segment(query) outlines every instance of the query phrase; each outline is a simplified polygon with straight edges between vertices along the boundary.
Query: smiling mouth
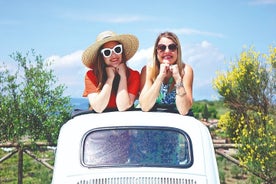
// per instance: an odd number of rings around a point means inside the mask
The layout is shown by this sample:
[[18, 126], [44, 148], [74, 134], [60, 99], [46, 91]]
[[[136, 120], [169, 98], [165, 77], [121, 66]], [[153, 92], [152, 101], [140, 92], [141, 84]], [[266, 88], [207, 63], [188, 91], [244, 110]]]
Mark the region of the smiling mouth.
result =
[[119, 62], [119, 59], [115, 58], [108, 60], [112, 63], [117, 62]]
[[163, 59], [168, 59], [168, 60], [172, 58], [172, 56], [167, 56], [169, 55], [165, 56], [164, 55]]

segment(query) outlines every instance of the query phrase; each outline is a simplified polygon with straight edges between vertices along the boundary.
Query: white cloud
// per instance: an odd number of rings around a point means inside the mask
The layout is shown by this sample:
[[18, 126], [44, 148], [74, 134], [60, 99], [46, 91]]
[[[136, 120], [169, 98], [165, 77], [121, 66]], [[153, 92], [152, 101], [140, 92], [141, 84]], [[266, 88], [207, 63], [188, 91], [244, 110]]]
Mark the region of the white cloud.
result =
[[136, 54], [128, 61], [128, 66], [140, 72], [143, 66], [147, 65], [147, 63], [151, 60], [153, 51], [153, 47], [150, 47], [150, 48], [138, 50]]
[[76, 51], [68, 55], [64, 56], [60, 57], [62, 56], [55, 55], [51, 56], [46, 60], [53, 61], [53, 67], [57, 69], [58, 68], [62, 68], [63, 70], [64, 66], [70, 67], [69, 66], [71, 67], [76, 65], [76, 64], [78, 65], [81, 58], [81, 56], [83, 52], [84, 51]]
[[181, 29], [171, 30], [177, 34], [193, 35], [202, 35], [206, 36], [217, 37], [221, 38], [225, 36], [223, 34], [210, 32], [193, 29], [187, 28], [183, 28]]
[[114, 17], [112, 18], [108, 17], [108, 18], [106, 17], [101, 20], [105, 22], [118, 23], [122, 23], [135, 22], [143, 20], [141, 17], [137, 16], [123, 16], [121, 17]]
[[77, 51], [70, 54], [63, 56], [59, 56], [55, 55], [48, 58], [47, 60], [52, 62], [52, 69], [53, 69], [56, 76], [59, 84], [64, 84], [67, 88], [65, 92], [65, 96], [66, 95], [74, 97], [81, 97], [84, 87], [84, 76], [87, 69], [82, 63], [81, 60], [81, 56], [83, 51]]
[[191, 44], [193, 45], [188, 45], [182, 48], [183, 58], [185, 62], [191, 65], [194, 71], [194, 85], [193, 87], [194, 91], [194, 95], [193, 95], [196, 100], [203, 99], [209, 99], [216, 94], [212, 86], [212, 82], [213, 80], [216, 76], [216, 72], [219, 71], [224, 70], [225, 67], [224, 62], [224, 55], [215, 47], [210, 43], [206, 41], [202, 41], [201, 43]]

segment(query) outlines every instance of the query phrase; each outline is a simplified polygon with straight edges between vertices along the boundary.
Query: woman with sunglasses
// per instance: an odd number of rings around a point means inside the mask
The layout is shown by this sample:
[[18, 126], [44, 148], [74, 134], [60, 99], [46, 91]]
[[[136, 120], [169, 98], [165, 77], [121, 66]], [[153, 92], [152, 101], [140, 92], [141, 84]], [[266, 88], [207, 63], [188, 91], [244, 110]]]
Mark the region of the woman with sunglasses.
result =
[[133, 107], [134, 102], [138, 95], [140, 86], [140, 75], [138, 71], [133, 70], [126, 65], [126, 63], [136, 52], [139, 45], [139, 41], [134, 35], [124, 34], [119, 35], [111, 31], [105, 31], [98, 35], [95, 42], [85, 50], [82, 56], [82, 60], [85, 66], [89, 68], [85, 76], [85, 88], [83, 94], [83, 96], [88, 98], [90, 105], [90, 109], [100, 113], [106, 110], [110, 111], [115, 110], [124, 111]]
[[141, 72], [141, 93], [139, 99], [140, 105], [142, 110], [145, 111], [155, 110], [157, 108], [161, 110], [172, 112], [177, 112], [183, 115], [193, 115], [190, 109], [191, 109], [193, 102], [192, 90], [193, 82], [193, 69], [187, 64], [182, 61], [181, 46], [178, 37], [174, 33], [170, 32], [164, 32], [159, 35], [156, 40], [154, 47], [153, 58], [153, 62], [144, 67]]

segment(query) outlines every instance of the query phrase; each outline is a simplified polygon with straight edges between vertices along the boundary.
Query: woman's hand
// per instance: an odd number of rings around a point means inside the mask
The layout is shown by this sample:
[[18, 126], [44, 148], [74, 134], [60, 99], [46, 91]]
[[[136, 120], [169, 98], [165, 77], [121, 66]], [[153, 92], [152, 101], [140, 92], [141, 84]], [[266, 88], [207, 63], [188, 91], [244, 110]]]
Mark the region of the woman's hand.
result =
[[116, 68], [116, 72], [121, 76], [125, 75], [126, 77], [126, 67], [125, 63], [120, 63]]
[[171, 65], [170, 68], [170, 70], [175, 81], [177, 83], [181, 81], [181, 76], [179, 72], [179, 69], [177, 64], [173, 65]]
[[158, 76], [163, 80], [170, 72], [170, 65], [167, 63], [164, 63], [160, 64], [160, 71]]
[[116, 73], [116, 69], [113, 67], [109, 67], [108, 65], [105, 69], [107, 74], [107, 78], [115, 79], [114, 78]]

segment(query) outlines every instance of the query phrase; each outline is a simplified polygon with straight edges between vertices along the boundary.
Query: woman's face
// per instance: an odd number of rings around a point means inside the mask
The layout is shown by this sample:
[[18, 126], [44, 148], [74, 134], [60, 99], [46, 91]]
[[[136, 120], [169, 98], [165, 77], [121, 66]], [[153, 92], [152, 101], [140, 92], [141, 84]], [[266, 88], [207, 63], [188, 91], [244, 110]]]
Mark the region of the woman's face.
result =
[[101, 50], [104, 61], [107, 66], [117, 67], [122, 61], [122, 57], [123, 47], [119, 42], [114, 41], [110, 41], [110, 42], [105, 43], [102, 48], [102, 50]]
[[177, 60], [177, 46], [171, 39], [164, 37], [163, 37], [159, 40], [156, 50], [157, 48], [157, 59], [159, 60], [160, 64], [167, 63], [171, 65], [175, 64]]

